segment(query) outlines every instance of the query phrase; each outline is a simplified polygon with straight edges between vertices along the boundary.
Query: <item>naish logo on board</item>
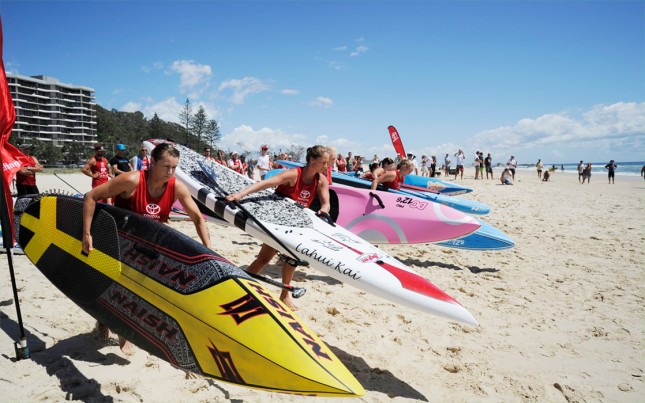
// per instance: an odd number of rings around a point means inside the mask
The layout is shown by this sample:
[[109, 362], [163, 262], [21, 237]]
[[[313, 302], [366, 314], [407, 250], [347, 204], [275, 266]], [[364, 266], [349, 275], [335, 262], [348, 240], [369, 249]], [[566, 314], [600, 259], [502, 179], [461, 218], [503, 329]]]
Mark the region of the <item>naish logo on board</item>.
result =
[[344, 263], [340, 262], [334, 263], [333, 259], [325, 256], [315, 248], [313, 249], [306, 247], [301, 243], [296, 246], [295, 250], [300, 253], [323, 264], [328, 267], [342, 274], [357, 280], [361, 278], [360, 272], [355, 271], [347, 267]]
[[237, 299], [228, 303], [219, 306], [226, 311], [217, 314], [219, 315], [228, 315], [232, 317], [238, 325], [246, 320], [259, 315], [268, 313], [265, 307], [251, 294], [247, 294]]
[[160, 280], [165, 283], [173, 283], [182, 287], [186, 287], [198, 277], [196, 275], [186, 271], [182, 265], [174, 266], [169, 265], [165, 262], [161, 261], [157, 258], [151, 257], [131, 247], [125, 250], [122, 256], [123, 261], [134, 268], [141, 269], [145, 269], [151, 277]]
[[258, 284], [249, 282], [248, 285], [253, 288], [256, 292], [262, 296], [266, 302], [276, 309], [279, 315], [283, 318], [287, 319], [287, 323], [290, 328], [301, 335], [301, 340], [306, 344], [307, 344], [312, 351], [317, 357], [324, 358], [331, 361], [332, 359], [330, 355], [323, 350], [323, 346], [317, 342], [315, 338], [310, 335], [296, 319], [293, 315], [287, 311], [282, 303], [277, 300], [262, 287]]
[[178, 329], [172, 324], [159, 315], [152, 312], [146, 307], [144, 303], [139, 303], [135, 300], [127, 295], [116, 290], [110, 294], [110, 302], [114, 303], [122, 312], [131, 313], [130, 317], [139, 319], [142, 323], [155, 331], [159, 337], [164, 337], [167, 339], [171, 339], [178, 333]]
[[224, 352], [218, 349], [212, 341], [213, 340], [208, 340], [211, 341], [211, 346], [207, 347], [211, 353], [213, 358], [221, 372], [222, 379], [231, 382], [240, 384], [244, 384], [246, 383], [237, 369], [234, 362], [230, 352]]

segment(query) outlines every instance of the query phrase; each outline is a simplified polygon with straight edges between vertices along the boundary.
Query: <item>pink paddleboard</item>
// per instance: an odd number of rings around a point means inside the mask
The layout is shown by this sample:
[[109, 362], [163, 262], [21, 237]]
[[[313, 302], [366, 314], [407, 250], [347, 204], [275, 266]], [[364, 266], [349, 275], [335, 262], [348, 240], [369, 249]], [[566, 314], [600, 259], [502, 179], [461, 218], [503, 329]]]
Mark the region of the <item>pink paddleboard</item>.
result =
[[463, 237], [477, 230], [481, 226], [478, 221], [466, 214], [450, 207], [419, 198], [386, 192], [355, 188], [334, 183], [330, 188], [338, 196], [338, 217], [336, 223], [371, 243], [398, 244], [428, 243]]

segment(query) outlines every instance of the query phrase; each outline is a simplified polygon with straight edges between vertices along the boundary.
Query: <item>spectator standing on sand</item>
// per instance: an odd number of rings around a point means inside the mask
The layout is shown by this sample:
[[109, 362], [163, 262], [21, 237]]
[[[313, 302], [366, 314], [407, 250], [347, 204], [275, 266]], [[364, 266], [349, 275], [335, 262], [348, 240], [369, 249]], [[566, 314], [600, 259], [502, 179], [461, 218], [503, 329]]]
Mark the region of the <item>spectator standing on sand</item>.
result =
[[437, 163], [436, 156], [431, 156], [430, 169], [429, 176], [431, 177], [435, 177], [437, 171], [436, 169]]
[[507, 167], [511, 173], [513, 179], [514, 181], [515, 171], [517, 167], [517, 162], [514, 156], [512, 154], [508, 162], [507, 163]]
[[480, 158], [480, 152], [478, 151], [477, 150], [474, 158], [475, 176], [475, 180], [477, 180], [479, 179], [480, 167], [480, 163], [482, 163], [482, 161]]
[[[109, 168], [109, 164], [105, 156], [106, 150], [103, 145], [95, 145], [95, 155], [89, 159], [81, 170], [82, 173], [92, 178], [92, 182], [91, 185], [92, 189], [108, 181], [112, 176]], [[101, 199], [100, 202], [109, 203], [108, 199]]]
[[239, 154], [237, 152], [233, 152], [230, 154], [230, 158], [228, 161], [228, 167], [236, 172], [240, 173], [241, 175], [243, 172], [243, 167], [242, 162], [239, 158]]
[[110, 161], [110, 165], [114, 176], [115, 177], [123, 173], [133, 171], [133, 168], [130, 163], [129, 158], [125, 157], [126, 147], [124, 144], [116, 144], [116, 153]]
[[582, 183], [583, 185], [586, 179], [588, 185], [589, 183], [590, 185], [590, 180], [592, 167], [591, 163], [587, 163], [582, 173]]
[[465, 155], [464, 153], [460, 148], [457, 153], [454, 154], [456, 161], [455, 179], [456, 181], [458, 175], [461, 174], [460, 178], [463, 179], [463, 177], [464, 169], [463, 164], [465, 160]]
[[149, 168], [149, 159], [147, 149], [145, 146], [141, 145], [138, 154], [133, 157], [130, 161], [130, 165], [134, 168], [132, 169], [138, 171], [145, 170]]
[[270, 158], [268, 154], [268, 146], [265, 144], [261, 146], [261, 153], [257, 161], [257, 166], [261, 181], [264, 180], [267, 173], [271, 169], [271, 165]]
[[490, 153], [487, 153], [487, 157], [484, 159], [486, 174], [486, 178], [489, 179], [489, 173], [490, 175], [490, 179], [494, 179], [493, 175], [492, 164], [492, 157]]
[[421, 167], [420, 172], [421, 170], [421, 176], [427, 177], [429, 176], [429, 172], [428, 167], [429, 161], [426, 155], [422, 155], [421, 162]]
[[347, 162], [340, 152], [337, 155], [336, 164], [336, 168], [338, 172], [346, 172], [347, 170]]
[[536, 167], [538, 178], [541, 179], [542, 177], [543, 164], [541, 161], [541, 159], [538, 159], [538, 162], [536, 163]]
[[444, 177], [448, 178], [447, 177], [450, 173], [450, 165], [452, 161], [451, 160], [448, 153], [447, 152], [444, 158]]
[[208, 160], [214, 161], [216, 159], [210, 154], [212, 154], [211, 149], [210, 147], [205, 147], [203, 153], [203, 155], [207, 161]]
[[580, 160], [580, 162], [577, 167], [578, 173], [578, 178], [580, 183], [584, 183], [582, 181], [582, 177], [585, 166], [582, 160]]
[[36, 184], [36, 172], [43, 172], [43, 167], [34, 156], [30, 155], [31, 146], [27, 144], [21, 144], [19, 147], [20, 151], [27, 157], [28, 161], [21, 169], [16, 172], [16, 189], [18, 195], [36, 194], [40, 193]]
[[606, 169], [608, 169], [608, 179], [610, 184], [615, 184], [615, 170], [619, 167], [615, 164], [614, 160], [610, 160], [610, 162], [606, 165], [605, 166]]

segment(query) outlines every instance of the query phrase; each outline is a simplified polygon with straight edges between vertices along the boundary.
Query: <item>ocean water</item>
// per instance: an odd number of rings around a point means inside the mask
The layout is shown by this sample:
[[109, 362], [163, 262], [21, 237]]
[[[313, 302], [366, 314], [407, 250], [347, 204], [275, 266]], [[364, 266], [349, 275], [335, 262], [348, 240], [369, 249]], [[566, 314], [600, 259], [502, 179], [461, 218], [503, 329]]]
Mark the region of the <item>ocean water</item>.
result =
[[[635, 162], [615, 162], [618, 167], [615, 171], [616, 175], [621, 175], [640, 176], [641, 168], [645, 165], [645, 161], [639, 161]], [[578, 162], [575, 163], [544, 163], [544, 169], [550, 169], [554, 164], [558, 172], [562, 171], [560, 166], [564, 166], [564, 172], [577, 173]], [[608, 164], [609, 160], [604, 162], [592, 162], [592, 174], [606, 173], [607, 169], [603, 168]], [[522, 168], [528, 168], [526, 165], [522, 165]], [[536, 169], [534, 165], [529, 168]], [[587, 161], [584, 162], [586, 165]]]

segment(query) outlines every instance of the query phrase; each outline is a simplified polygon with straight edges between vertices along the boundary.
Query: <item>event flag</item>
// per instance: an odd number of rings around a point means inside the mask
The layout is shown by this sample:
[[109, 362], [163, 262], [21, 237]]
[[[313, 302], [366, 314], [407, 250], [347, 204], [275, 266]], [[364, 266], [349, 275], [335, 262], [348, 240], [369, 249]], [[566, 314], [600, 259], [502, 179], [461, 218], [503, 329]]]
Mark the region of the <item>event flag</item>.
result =
[[405, 158], [406, 154], [400, 137], [397, 131], [394, 127], [395, 126], [389, 126], [388, 128], [392, 142], [396, 152], [400, 158]]

